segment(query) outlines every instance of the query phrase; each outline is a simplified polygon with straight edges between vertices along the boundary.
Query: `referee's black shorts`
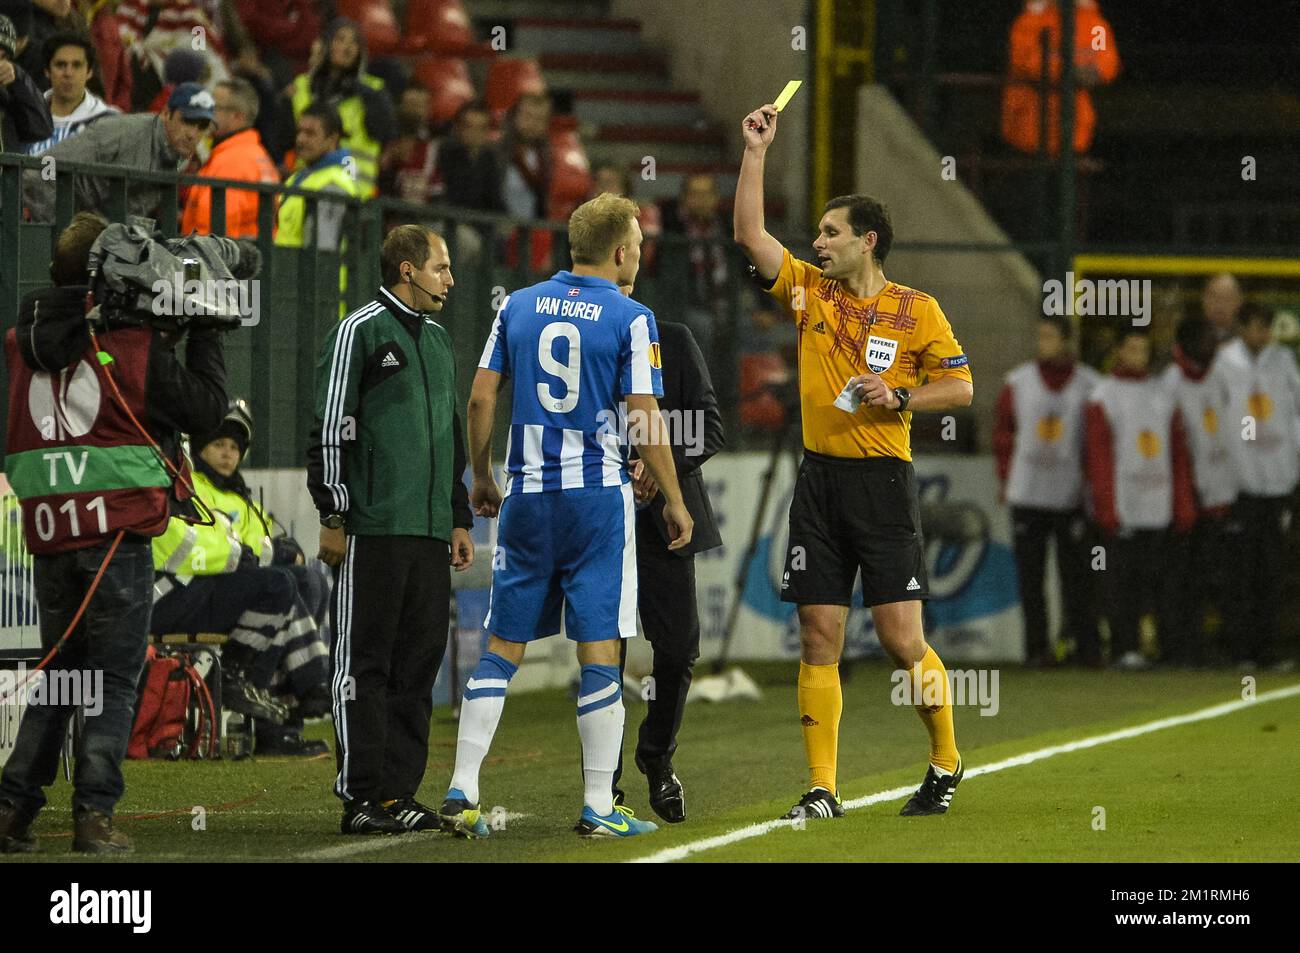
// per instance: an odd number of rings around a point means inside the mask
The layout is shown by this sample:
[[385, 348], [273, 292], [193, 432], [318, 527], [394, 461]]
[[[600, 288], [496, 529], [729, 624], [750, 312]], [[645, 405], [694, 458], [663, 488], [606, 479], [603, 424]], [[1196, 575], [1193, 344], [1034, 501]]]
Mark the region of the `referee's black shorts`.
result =
[[916, 478], [912, 463], [891, 457], [843, 459], [806, 451], [796, 482], [789, 518], [789, 538], [780, 599], [797, 604], [849, 605], [858, 571], [862, 572], [863, 606], [929, 598]]

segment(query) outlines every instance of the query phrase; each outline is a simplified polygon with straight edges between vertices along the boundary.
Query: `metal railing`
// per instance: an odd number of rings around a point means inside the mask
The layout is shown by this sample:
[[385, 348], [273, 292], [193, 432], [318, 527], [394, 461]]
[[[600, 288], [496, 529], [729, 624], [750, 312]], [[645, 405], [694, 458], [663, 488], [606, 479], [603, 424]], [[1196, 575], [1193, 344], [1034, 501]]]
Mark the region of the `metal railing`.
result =
[[[458, 386], [463, 404], [497, 307], [505, 294], [570, 266], [565, 222], [520, 220], [441, 205], [419, 205], [386, 198], [367, 201], [278, 185], [82, 163], [59, 162], [51, 175], [40, 157], [0, 155], [0, 333], [14, 327], [23, 295], [48, 286], [52, 242], [80, 208], [77, 177], [92, 176], [107, 181], [108, 202], [95, 210], [112, 221], [123, 221], [141, 189], [165, 189], [166, 197], [156, 209], [155, 224], [165, 235], [176, 235], [182, 213], [173, 190], [196, 185], [210, 188], [213, 234], [224, 233], [227, 190], [253, 191], [260, 196], [256, 242], [262, 255], [259, 321], [224, 336], [229, 393], [249, 398], [258, 421], [247, 464], [254, 467], [302, 467], [314, 414], [314, 376], [321, 347], [340, 315], [340, 298], [349, 311], [373, 299], [380, 283], [379, 250], [387, 227], [406, 221], [434, 226], [449, 244], [455, 286], [439, 319], [451, 335], [458, 366]], [[725, 280], [715, 291], [709, 361], [730, 435], [738, 434], [738, 359], [744, 335], [744, 317], [754, 293], [745, 276], [745, 261], [726, 234], [716, 242], [725, 260]], [[676, 320], [689, 296], [687, 268], [695, 242], [682, 236], [662, 235], [653, 240], [654, 254], [643, 267], [634, 294], [663, 320]], [[345, 205], [343, 240], [338, 251], [275, 245], [272, 235], [277, 198], [302, 196], [311, 215], [320, 201]], [[53, 222], [28, 222], [22, 199], [23, 175], [38, 175], [46, 169], [45, 187], [54, 189]], [[7, 370], [0, 370], [0, 412], [7, 414]], [[339, 267], [347, 267], [347, 289], [339, 291]]]

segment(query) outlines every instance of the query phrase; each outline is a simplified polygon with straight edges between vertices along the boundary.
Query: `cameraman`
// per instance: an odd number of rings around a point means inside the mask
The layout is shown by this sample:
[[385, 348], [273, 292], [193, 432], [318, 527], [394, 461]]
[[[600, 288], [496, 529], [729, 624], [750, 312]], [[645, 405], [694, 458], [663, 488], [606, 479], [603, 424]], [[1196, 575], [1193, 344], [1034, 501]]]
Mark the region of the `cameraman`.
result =
[[[46, 671], [103, 672], [102, 712], [85, 719], [73, 782], [74, 851], [96, 853], [129, 851], [132, 840], [113, 827], [113, 809], [125, 789], [121, 768], [133, 719], [137, 684], [145, 656], [154, 574], [150, 538], [164, 531], [174, 502], [190, 493], [159, 460], [159, 452], [185, 475], [178, 431], [205, 432], [220, 426], [227, 404], [222, 346], [217, 331], [196, 329], [190, 333], [183, 366], [173, 350], [180, 336], [145, 325], [119, 325], [98, 333], [100, 357], [91, 344], [85, 314], [88, 251], [108, 223], [96, 214], [78, 213], [56, 240], [50, 273], [55, 287], [30, 294], [21, 303], [18, 326], [5, 337], [10, 386], [6, 471], [23, 508], [25, 540], [33, 555], [42, 644], [48, 652], [67, 630], [101, 566], [104, 572], [76, 629], [53, 658]], [[28, 828], [46, 800], [43, 789], [54, 781], [72, 704], [29, 706], [0, 781], [0, 852], [34, 851], [36, 843]], [[223, 255], [239, 256], [237, 245], [222, 244]], [[148, 438], [138, 430], [131, 416], [148, 430]], [[109, 371], [122, 397], [113, 393]]]

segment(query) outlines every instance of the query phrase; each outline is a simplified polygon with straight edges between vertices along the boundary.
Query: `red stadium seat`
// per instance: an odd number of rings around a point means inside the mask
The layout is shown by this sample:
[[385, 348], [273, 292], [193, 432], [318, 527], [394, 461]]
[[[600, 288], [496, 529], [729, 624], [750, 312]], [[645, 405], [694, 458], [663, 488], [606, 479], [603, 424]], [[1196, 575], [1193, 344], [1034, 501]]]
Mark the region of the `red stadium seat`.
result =
[[391, 54], [397, 50], [401, 41], [401, 37], [396, 18], [389, 0], [339, 0], [337, 7], [339, 15], [350, 17], [359, 23], [367, 45], [369, 56], [373, 58]]
[[576, 120], [569, 115], [553, 119], [550, 134], [552, 154], [552, 178], [548, 203], [549, 217], [558, 220], [566, 220], [575, 208], [587, 198], [592, 186], [589, 161], [578, 134]]
[[531, 58], [496, 58], [490, 65], [486, 82], [485, 100], [495, 122], [499, 122], [524, 92], [546, 92], [546, 86], [538, 60]]
[[460, 0], [409, 0], [406, 11], [404, 48], [408, 53], [431, 52], [453, 57], [481, 54], [491, 48], [475, 41], [469, 17]]
[[781, 383], [790, 376], [780, 355], [773, 353], [756, 353], [743, 355], [741, 361], [740, 404], [740, 421], [743, 426], [774, 433], [784, 426], [787, 413], [780, 401], [772, 394], [767, 385]]
[[441, 58], [427, 54], [416, 60], [413, 71], [413, 79], [428, 89], [430, 96], [430, 106], [429, 119], [437, 126], [453, 120], [461, 106], [475, 98], [475, 91], [467, 65], [463, 60]]

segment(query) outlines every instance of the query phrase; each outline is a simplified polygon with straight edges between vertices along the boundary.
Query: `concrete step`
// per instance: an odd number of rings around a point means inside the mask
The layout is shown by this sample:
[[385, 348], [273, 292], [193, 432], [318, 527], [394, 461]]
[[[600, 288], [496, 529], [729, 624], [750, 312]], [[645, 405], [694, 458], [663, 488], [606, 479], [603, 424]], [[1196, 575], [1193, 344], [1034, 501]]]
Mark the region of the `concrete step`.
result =
[[642, 92], [658, 92], [672, 90], [672, 82], [668, 76], [649, 72], [630, 72], [619, 74], [615, 77], [603, 72], [558, 70], [546, 68], [544, 74], [547, 84], [551, 90], [562, 92], [600, 91], [609, 89], [612, 83], [616, 83], [619, 89]]
[[523, 18], [514, 19], [512, 52], [525, 55], [582, 52], [608, 54], [632, 57], [650, 54], [641, 36], [640, 23], [633, 20], [570, 18]]
[[659, 164], [680, 165], [707, 165], [719, 163], [722, 157], [720, 145], [704, 142], [652, 140], [603, 140], [593, 137], [587, 137], [583, 139], [591, 163], [609, 162], [634, 169], [634, 173], [639, 177], [643, 159], [648, 156], [654, 158], [657, 170]]
[[603, 19], [609, 16], [609, 0], [471, 0], [466, 5], [472, 20], [490, 26], [523, 17], [530, 18]]
[[627, 167], [633, 177], [638, 198], [658, 200], [680, 197], [686, 179], [692, 175], [703, 173], [713, 175], [719, 194], [729, 198], [734, 195], [738, 174], [738, 167], [734, 165], [718, 164], [696, 164], [662, 163], [656, 161], [656, 178], [648, 180], [641, 177], [642, 166], [639, 162]]
[[[700, 104], [698, 93], [670, 91], [648, 92], [606, 88], [608, 89], [577, 92], [572, 97], [573, 112], [581, 122], [599, 126], [612, 125], [628, 125], [663, 126], [693, 129], [710, 127], [711, 121]], [[610, 77], [610, 86], [618, 81]]]

